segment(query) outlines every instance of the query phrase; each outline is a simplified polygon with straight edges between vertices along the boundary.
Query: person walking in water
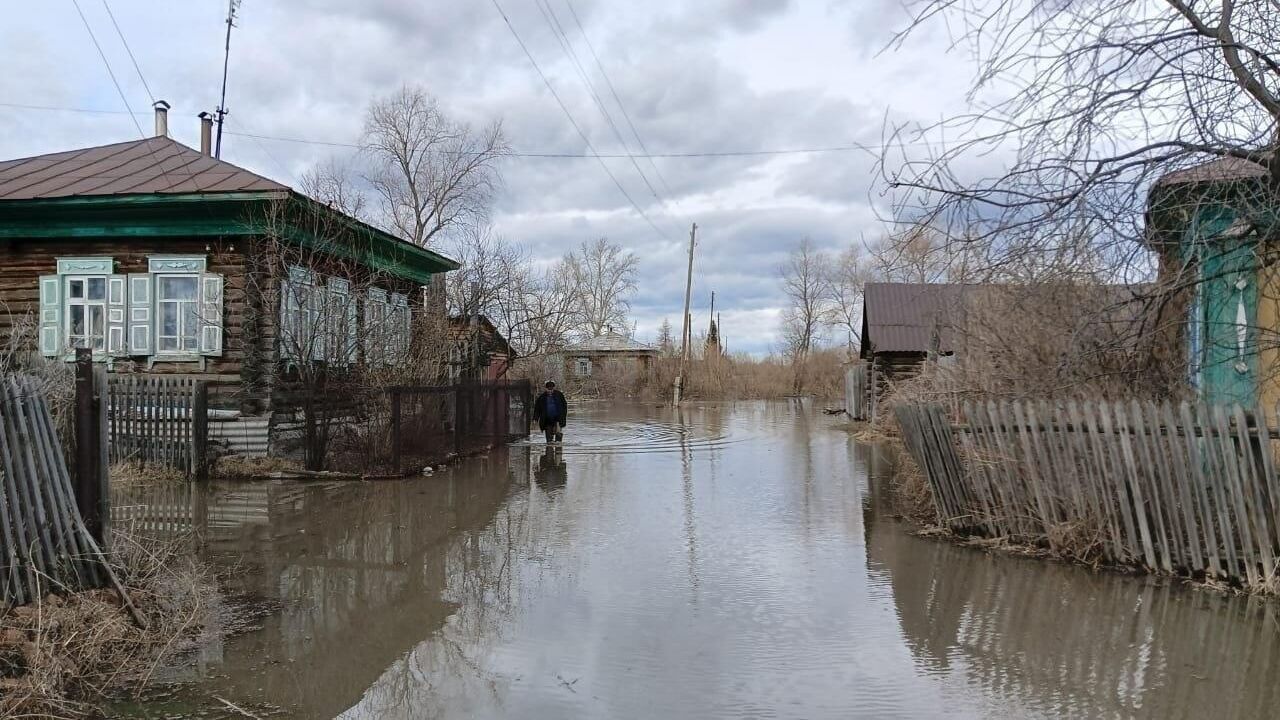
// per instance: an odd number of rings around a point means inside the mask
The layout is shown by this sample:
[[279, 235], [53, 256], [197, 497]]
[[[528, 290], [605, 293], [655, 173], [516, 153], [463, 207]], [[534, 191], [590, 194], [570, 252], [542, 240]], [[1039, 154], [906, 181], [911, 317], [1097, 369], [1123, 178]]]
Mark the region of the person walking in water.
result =
[[545, 390], [539, 395], [534, 404], [534, 417], [537, 421], [546, 438], [547, 443], [563, 441], [562, 431], [567, 421], [567, 402], [563, 393], [557, 389], [554, 381], [548, 381], [545, 385]]

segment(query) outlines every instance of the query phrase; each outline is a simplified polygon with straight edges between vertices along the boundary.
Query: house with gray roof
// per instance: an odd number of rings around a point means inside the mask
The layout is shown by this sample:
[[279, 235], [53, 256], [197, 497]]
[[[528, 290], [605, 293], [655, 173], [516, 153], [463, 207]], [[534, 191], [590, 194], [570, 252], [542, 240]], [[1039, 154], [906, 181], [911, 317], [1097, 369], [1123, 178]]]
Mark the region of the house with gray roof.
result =
[[630, 386], [646, 378], [652, 369], [653, 363], [658, 353], [657, 349], [620, 333], [610, 331], [598, 336], [565, 347], [558, 355], [560, 369], [566, 381], [603, 381], [621, 386]]

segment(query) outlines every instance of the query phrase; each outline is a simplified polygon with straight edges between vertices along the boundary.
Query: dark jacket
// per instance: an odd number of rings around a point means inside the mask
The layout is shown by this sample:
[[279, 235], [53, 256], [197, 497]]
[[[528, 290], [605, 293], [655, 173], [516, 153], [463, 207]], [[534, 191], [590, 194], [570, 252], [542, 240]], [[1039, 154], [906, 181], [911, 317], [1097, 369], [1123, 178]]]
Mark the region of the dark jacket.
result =
[[[567, 425], [567, 402], [563, 393], [559, 390], [543, 391], [535, 401], [533, 410], [534, 418], [538, 421], [540, 428], [545, 429], [551, 422], [556, 422], [562, 425]], [[548, 397], [554, 395], [558, 412], [556, 416], [548, 416]]]

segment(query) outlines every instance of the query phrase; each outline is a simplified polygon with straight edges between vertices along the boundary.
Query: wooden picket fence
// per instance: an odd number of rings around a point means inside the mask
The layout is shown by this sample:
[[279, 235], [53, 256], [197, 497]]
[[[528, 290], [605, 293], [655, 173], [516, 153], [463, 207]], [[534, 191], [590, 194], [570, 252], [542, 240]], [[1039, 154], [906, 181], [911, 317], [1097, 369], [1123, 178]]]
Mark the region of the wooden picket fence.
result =
[[136, 461], [169, 465], [189, 475], [195, 475], [204, 467], [208, 441], [208, 404], [206, 383], [191, 378], [156, 375], [111, 375], [107, 382], [109, 441], [109, 457], [111, 462]]
[[20, 375], [0, 375], [0, 562], [0, 608], [25, 603], [52, 591], [93, 587], [104, 584], [108, 575], [100, 548], [82, 520], [66, 459], [50, 411], [36, 381]]
[[1280, 439], [1280, 425], [1259, 409], [1144, 402], [1071, 401], [1067, 402], [1007, 402], [963, 405], [954, 421], [939, 405], [904, 405], [894, 408], [908, 451], [927, 477], [940, 521], [955, 531], [1041, 544], [1113, 563], [1239, 582], [1257, 589], [1277, 590], [1277, 560], [1280, 556], [1280, 485], [1273, 441]]

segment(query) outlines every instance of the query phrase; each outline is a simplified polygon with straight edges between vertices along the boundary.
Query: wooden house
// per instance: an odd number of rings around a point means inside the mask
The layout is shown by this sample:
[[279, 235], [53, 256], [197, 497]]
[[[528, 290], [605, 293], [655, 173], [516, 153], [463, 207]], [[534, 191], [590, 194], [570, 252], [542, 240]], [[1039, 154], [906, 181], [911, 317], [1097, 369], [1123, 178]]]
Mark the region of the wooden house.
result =
[[646, 378], [651, 370], [658, 351], [654, 348], [618, 332], [607, 333], [565, 347], [556, 357], [559, 371], [566, 380], [573, 381], [603, 380], [618, 385], [632, 384]]
[[513, 354], [511, 346], [488, 317], [481, 315], [468, 316], [451, 316], [448, 320], [448, 332], [451, 344], [448, 362], [450, 381], [470, 380], [493, 381], [504, 378], [509, 370]]
[[229, 433], [252, 450], [266, 449], [265, 436], [290, 419], [297, 407], [287, 391], [290, 369], [311, 362], [336, 371], [358, 365], [393, 365], [404, 360], [416, 342], [414, 317], [428, 312], [423, 287], [458, 264], [308, 198], [285, 185], [210, 156], [209, 121], [202, 120], [202, 148], [198, 151], [168, 138], [166, 107], [159, 103], [155, 137], [0, 162], [0, 337], [14, 337], [21, 348], [52, 361], [70, 360], [76, 348], [87, 348], [114, 373], [178, 374], [207, 381], [217, 418], [238, 418], [244, 425]]
[[1181, 322], [1172, 323], [1183, 351], [1185, 378], [1207, 401], [1274, 408], [1280, 400], [1280, 271], [1276, 242], [1280, 218], [1275, 190], [1268, 185], [1268, 168], [1242, 159], [1225, 158], [1165, 175], [1150, 189], [1146, 214], [1147, 243], [1160, 254], [1160, 284], [1173, 296], [1168, 306], [1181, 316]]

